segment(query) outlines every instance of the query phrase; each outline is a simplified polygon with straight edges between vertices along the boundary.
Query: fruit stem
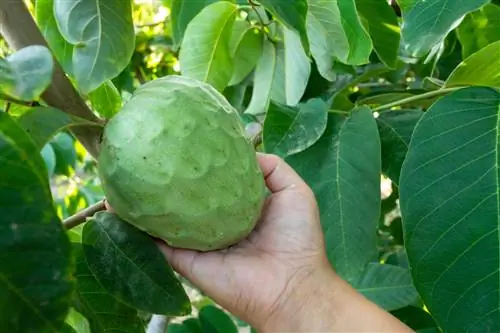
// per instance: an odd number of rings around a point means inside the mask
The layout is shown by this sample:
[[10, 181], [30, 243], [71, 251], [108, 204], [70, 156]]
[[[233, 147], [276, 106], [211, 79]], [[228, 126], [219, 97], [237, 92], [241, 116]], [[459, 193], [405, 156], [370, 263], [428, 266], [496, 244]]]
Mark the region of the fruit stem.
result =
[[86, 222], [87, 218], [91, 217], [98, 212], [105, 210], [105, 199], [98, 202], [69, 217], [62, 222], [65, 228], [68, 230], [77, 226], [85, 222]]
[[464, 87], [453, 87], [451, 88], [442, 88], [438, 90], [432, 91], [418, 95], [409, 97], [374, 108], [372, 111], [379, 112], [387, 109], [391, 109], [393, 107], [398, 106], [417, 101], [446, 94], [463, 88]]

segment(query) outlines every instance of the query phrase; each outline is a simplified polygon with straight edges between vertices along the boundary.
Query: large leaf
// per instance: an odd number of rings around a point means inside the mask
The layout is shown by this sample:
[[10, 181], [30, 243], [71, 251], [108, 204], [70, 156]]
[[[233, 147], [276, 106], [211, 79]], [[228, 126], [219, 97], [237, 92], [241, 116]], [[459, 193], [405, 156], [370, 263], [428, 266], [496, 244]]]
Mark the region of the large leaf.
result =
[[480, 86], [462, 89], [440, 99], [424, 115], [415, 128], [406, 159], [403, 165], [400, 180], [400, 203], [405, 232], [405, 243], [414, 282], [427, 307], [445, 332], [500, 332], [499, 310], [500, 250], [499, 172], [500, 92]]
[[75, 125], [85, 125], [94, 124], [86, 120], [69, 115], [57, 109], [50, 107], [35, 107], [24, 113], [18, 118], [18, 122], [31, 137], [40, 148], [44, 147], [53, 137], [57, 132]]
[[328, 114], [328, 106], [322, 99], [312, 99], [294, 108], [275, 103], [271, 104], [265, 119], [263, 134], [263, 140], [265, 151], [271, 153], [284, 157], [300, 152], [308, 148], [316, 142], [322, 135], [326, 129]]
[[5, 60], [0, 63], [1, 72], [0, 73], [0, 91], [20, 100], [29, 101], [38, 100], [40, 96], [47, 88], [51, 82], [54, 65], [51, 52], [45, 47], [40, 45], [32, 45], [20, 49], [14, 53], [8, 56]]
[[413, 306], [409, 306], [397, 310], [391, 311], [391, 314], [398, 318], [398, 319], [411, 328], [415, 330], [430, 329], [436, 327], [436, 324], [431, 315], [423, 309]]
[[263, 42], [263, 34], [252, 26], [245, 20], [239, 20], [235, 22], [230, 43], [231, 56], [232, 56], [234, 63], [234, 71], [231, 79], [228, 85], [236, 85], [245, 79], [254, 69], [262, 54]]
[[184, 315], [190, 312], [191, 306], [182, 286], [174, 274], [172, 269], [163, 256], [152, 239], [145, 233], [123, 221], [113, 214], [106, 212], [99, 212], [85, 226], [83, 232], [83, 243], [89, 246], [84, 247], [85, 254], [89, 267], [101, 285], [121, 301], [134, 307], [151, 313], [173, 315]]
[[72, 56], [74, 47], [63, 38], [60, 32], [55, 19], [53, 10], [54, 0], [37, 0], [35, 6], [35, 16], [38, 26], [49, 46], [52, 52], [66, 73], [72, 75], [73, 69]]
[[308, 4], [307, 0], [282, 1], [283, 0], [260, 0], [260, 3], [276, 17], [282, 23], [289, 29], [295, 30], [299, 34], [301, 42], [307, 54], [309, 51], [309, 43], [306, 28], [306, 19], [308, 8]]
[[218, 308], [212, 305], [207, 305], [200, 310], [199, 319], [204, 333], [237, 333], [238, 329], [233, 320], [225, 312]]
[[84, 93], [89, 93], [98, 87], [104, 82], [117, 76], [126, 68], [130, 61], [135, 47], [135, 35], [132, 17], [132, 2], [119, 0], [95, 1], [67, 0], [54, 0], [54, 14], [60, 31], [65, 40], [74, 46], [72, 59], [73, 67], [73, 74], [80, 90]]
[[483, 86], [500, 87], [500, 41], [490, 44], [484, 48], [470, 56], [461, 63], [457, 67], [451, 74], [447, 80], [445, 85], [448, 87], [456, 86], [471, 85]]
[[325, 236], [328, 258], [342, 277], [352, 282], [363, 274], [366, 264], [377, 257], [377, 238], [376, 233], [380, 208], [380, 175], [381, 171], [380, 142], [375, 120], [369, 108], [363, 107], [353, 111], [351, 115], [346, 118], [337, 114], [329, 114], [327, 127], [321, 139], [308, 149], [298, 154], [290, 156], [287, 160], [312, 188], [317, 198], [321, 214], [321, 221]]
[[231, 37], [232, 27], [234, 22], [238, 7], [234, 4], [224, 1], [220, 1], [206, 7], [191, 21], [186, 30], [179, 56], [181, 74], [208, 83], [221, 92], [227, 86], [232, 76], [234, 67], [229, 45]]
[[413, 284], [409, 271], [403, 268], [391, 265], [375, 263], [371, 263], [367, 266], [366, 271], [360, 280], [355, 283], [355, 288], [368, 299], [388, 311], [396, 310], [415, 303], [419, 300], [419, 295]]
[[69, 241], [52, 205], [52, 200], [45, 173], [41, 171], [35, 160], [41, 157], [36, 149], [26, 149], [27, 135], [20, 130], [12, 131], [16, 125], [7, 114], [0, 112], [0, 172], [2, 179], [0, 186], [0, 309], [0, 332], [61, 332], [70, 303], [73, 286], [71, 275], [72, 267]]
[[490, 44], [499, 40], [500, 40], [500, 7], [492, 4], [487, 4], [487, 5], [474, 12], [469, 13], [457, 29], [457, 34], [462, 46], [462, 56], [464, 59], [469, 56]]
[[[101, 286], [92, 273], [89, 268], [84, 253], [84, 248], [89, 245], [77, 243], [72, 243], [73, 251], [76, 263], [76, 307], [79, 312], [87, 318], [92, 333], [122, 332], [125, 333], [143, 333], [144, 329], [138, 315], [136, 310], [118, 301], [113, 295], [109, 293]], [[114, 262], [109, 265], [115, 265]]]
[[245, 112], [249, 114], [261, 114], [266, 112], [271, 98], [271, 88], [276, 70], [277, 52], [276, 48], [274, 44], [266, 40], [263, 46], [263, 55], [259, 60], [255, 69], [252, 96], [249, 104]]
[[423, 112], [419, 110], [403, 110], [390, 111], [382, 112], [377, 118], [377, 122], [381, 139], [382, 157], [382, 172], [396, 183], [398, 183], [401, 168], [405, 158], [414, 128], [419, 120], [422, 116]]
[[272, 84], [271, 97], [273, 100], [286, 105], [294, 106], [298, 104], [305, 92], [311, 71], [311, 65], [307, 56], [300, 42], [299, 36], [292, 30], [284, 28], [284, 44], [277, 44], [276, 69]]
[[122, 106], [122, 99], [120, 94], [118, 90], [111, 81], [106, 81], [89, 95], [89, 101], [93, 109], [103, 117], [106, 119], [110, 119], [119, 111]]
[[400, 39], [400, 30], [397, 16], [392, 8], [387, 1], [373, 0], [356, 0], [356, 6], [363, 19], [373, 42], [374, 49], [381, 61], [390, 68], [394, 68], [396, 64], [399, 49]]
[[404, 12], [402, 31], [403, 47], [410, 57], [421, 58], [443, 41], [448, 34], [459, 25], [465, 15], [470, 12], [478, 9], [491, 0], [471, 0], [461, 1], [435, 0], [431, 2], [427, 1], [415, 1], [415, 3], [408, 12]]
[[[172, 32], [172, 37], [176, 46], [180, 45], [184, 36], [186, 29], [188, 25], [195, 16], [206, 6], [219, 0], [198, 0], [194, 1], [176, 0], [172, 0], [170, 8], [171, 8]], [[235, 2], [230, 0], [224, 0], [228, 1]]]

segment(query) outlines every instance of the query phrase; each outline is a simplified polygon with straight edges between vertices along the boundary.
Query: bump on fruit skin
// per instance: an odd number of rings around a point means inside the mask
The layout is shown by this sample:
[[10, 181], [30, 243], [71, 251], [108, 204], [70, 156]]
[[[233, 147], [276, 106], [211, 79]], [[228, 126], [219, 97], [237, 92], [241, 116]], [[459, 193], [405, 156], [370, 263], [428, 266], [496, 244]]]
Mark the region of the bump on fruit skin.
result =
[[239, 241], [251, 232], [260, 216], [265, 194], [265, 185], [263, 176], [257, 161], [254, 148], [246, 137], [237, 112], [218, 91], [205, 83], [184, 77], [171, 75], [147, 83], [140, 87], [117, 115], [112, 118], [105, 127], [98, 163], [99, 173], [107, 199], [118, 216], [153, 236], [164, 240], [173, 247], [207, 251], [225, 248]]

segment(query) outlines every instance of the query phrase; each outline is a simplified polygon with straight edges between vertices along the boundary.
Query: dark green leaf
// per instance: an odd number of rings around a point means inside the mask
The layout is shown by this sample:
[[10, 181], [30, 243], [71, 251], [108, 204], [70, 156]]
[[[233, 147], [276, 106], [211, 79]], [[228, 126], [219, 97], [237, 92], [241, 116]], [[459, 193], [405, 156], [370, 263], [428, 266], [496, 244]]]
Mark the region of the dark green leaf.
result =
[[308, 8], [308, 4], [307, 0], [281, 1], [283, 0], [260, 0], [260, 3], [282, 23], [289, 29], [294, 30], [299, 34], [302, 45], [307, 54], [309, 52], [309, 43], [306, 28], [306, 19]]
[[57, 109], [49, 107], [35, 107], [24, 113], [18, 118], [18, 122], [31, 137], [37, 145], [41, 148], [43, 147], [60, 131], [74, 125], [85, 124], [91, 124], [89, 121], [75, 117], [73, 117]]
[[93, 109], [103, 117], [103, 118], [108, 119], [112, 118], [119, 111], [122, 106], [122, 99], [120, 93], [111, 81], [106, 81], [100, 86], [95, 90], [89, 94], [89, 101]]
[[39, 45], [31, 45], [20, 49], [14, 53], [8, 56], [5, 60], [0, 63], [1, 72], [0, 73], [0, 91], [15, 98], [25, 101], [31, 101], [38, 100], [41, 95], [51, 83], [53, 70], [54, 65], [52, 55], [46, 47]]
[[355, 288], [368, 299], [388, 311], [390, 311], [404, 307], [414, 303], [420, 298], [412, 282], [410, 274], [408, 270], [400, 267], [384, 264], [372, 263], [368, 265], [364, 274], [359, 281], [355, 284]]
[[132, 17], [132, 1], [111, 0], [105, 1], [54, 0], [54, 14], [60, 31], [65, 40], [74, 46], [73, 51], [73, 75], [81, 91], [86, 94], [94, 90], [107, 80], [114, 78], [126, 68], [131, 59], [135, 46], [135, 35]]
[[327, 127], [321, 139], [305, 151], [287, 158], [287, 160], [298, 172], [312, 188], [317, 198], [321, 214], [321, 221], [325, 236], [328, 258], [342, 277], [352, 282], [363, 274], [366, 264], [377, 257], [377, 237], [376, 233], [380, 209], [380, 176], [381, 172], [380, 143], [376, 122], [369, 108], [355, 109], [348, 118], [335, 114], [329, 114]]
[[469, 85], [483, 86], [500, 87], [500, 40], [487, 46], [464, 60], [451, 74], [446, 83], [446, 87]]
[[418, 0], [396, 0], [398, 4], [403, 12], [408, 12], [412, 7]]
[[492, 4], [487, 4], [478, 10], [470, 13], [466, 16], [460, 25], [457, 30], [457, 34], [461, 44], [462, 44], [462, 56], [464, 59], [493, 42], [500, 40], [500, 7]]
[[377, 122], [381, 139], [382, 157], [382, 172], [397, 184], [399, 181], [400, 171], [406, 155], [413, 131], [417, 123], [424, 113], [419, 110], [409, 110], [404, 109], [400, 110], [382, 112], [377, 118]]
[[83, 232], [83, 242], [87, 245], [84, 249], [89, 267], [101, 285], [121, 301], [135, 308], [152, 313], [170, 315], [184, 315], [190, 312], [191, 306], [182, 286], [174, 274], [172, 269], [152, 239], [145, 233], [123, 221], [113, 214], [106, 212], [99, 212], [85, 226]]
[[[73, 251], [76, 262], [76, 277], [77, 281], [76, 308], [79, 312], [87, 318], [92, 333], [105, 333], [109, 332], [126, 333], [144, 333], [143, 325], [139, 318], [136, 310], [127, 306], [119, 301], [102, 287], [91, 272], [86, 261], [84, 253], [84, 249], [88, 245], [77, 243], [72, 243]], [[109, 265], [115, 265], [114, 262]]]
[[359, 12], [366, 22], [366, 27], [372, 39], [374, 49], [381, 61], [390, 68], [395, 68], [399, 49], [400, 39], [400, 30], [397, 16], [392, 8], [387, 1], [373, 0], [356, 0], [356, 6]]
[[271, 89], [271, 99], [282, 104], [293, 106], [297, 105], [301, 99], [305, 91], [311, 71], [311, 66], [309, 59], [305, 53], [300, 41], [298, 34], [294, 31], [283, 27], [284, 44], [277, 44], [276, 63], [276, 68]]
[[66, 73], [72, 75], [73, 71], [72, 55], [73, 53], [73, 46], [63, 38], [60, 32], [55, 19], [53, 10], [54, 0], [37, 0], [35, 6], [35, 17], [38, 25], [52, 52]]
[[269, 105], [271, 96], [271, 88], [276, 69], [277, 55], [276, 57], [277, 51], [273, 43], [266, 40], [263, 47], [263, 54], [258, 63], [254, 75], [254, 80], [252, 96], [249, 105], [246, 110], [245, 113], [256, 115], [265, 113]]
[[409, 306], [390, 312], [401, 321], [414, 330], [417, 330], [436, 327], [436, 324], [432, 317], [429, 313], [422, 309], [417, 307], [412, 306]]
[[221, 92], [227, 86], [233, 74], [234, 63], [231, 57], [230, 44], [232, 28], [238, 8], [236, 5], [229, 2], [221, 1], [212, 4], [206, 7], [191, 21], [186, 30], [179, 55], [180, 67], [182, 75], [190, 77], [208, 83]]
[[500, 330], [500, 323], [498, 319], [500, 243], [499, 238], [499, 160], [498, 156], [499, 146], [500, 93], [494, 89], [474, 87], [462, 89], [440, 99], [426, 112], [415, 128], [406, 159], [403, 165], [400, 178], [400, 202], [405, 234], [405, 243], [415, 285], [429, 310], [445, 332], [492, 332]]
[[[12, 130], [16, 125], [7, 114], [0, 111], [0, 174], [4, 175], [0, 187], [0, 263], [0, 332], [21, 332], [32, 333], [61, 332], [70, 303], [73, 286], [71, 279], [72, 266], [71, 261], [70, 244], [52, 205], [52, 199], [47, 183], [47, 175], [41, 172], [37, 162], [41, 158], [37, 149], [25, 149], [29, 138], [20, 130]], [[11, 128], [5, 132], [6, 125]]]
[[312, 146], [322, 135], [326, 128], [328, 113], [328, 108], [326, 103], [320, 99], [313, 99], [294, 108], [275, 103], [271, 104], [264, 122], [263, 141], [266, 152], [276, 154], [283, 157], [298, 153]]
[[435, 0], [431, 2], [425, 1], [415, 1], [415, 3], [408, 12], [404, 12], [402, 30], [403, 46], [405, 51], [412, 57], [419, 58], [424, 56], [435, 47], [444, 41], [445, 37], [460, 23], [464, 15], [470, 12], [478, 9], [491, 0], [473, 0], [461, 1]]
[[211, 305], [207, 305], [200, 310], [199, 317], [200, 322], [204, 333], [237, 333], [238, 329], [234, 322], [225, 312], [220, 309], [216, 307]]
[[230, 43], [230, 48], [234, 63], [234, 71], [231, 79], [228, 85], [234, 85], [239, 83], [245, 79], [254, 69], [262, 54], [263, 42], [263, 35], [246, 21], [239, 20], [235, 22]]

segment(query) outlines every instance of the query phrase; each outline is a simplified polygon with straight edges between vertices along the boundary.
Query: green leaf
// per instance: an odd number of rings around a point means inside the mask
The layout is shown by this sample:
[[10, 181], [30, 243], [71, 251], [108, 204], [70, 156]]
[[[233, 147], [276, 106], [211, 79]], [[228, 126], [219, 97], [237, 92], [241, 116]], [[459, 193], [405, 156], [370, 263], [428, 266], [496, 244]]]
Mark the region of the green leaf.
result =
[[55, 174], [62, 175], [71, 176], [75, 167], [77, 159], [75, 147], [74, 145], [75, 141], [72, 136], [65, 132], [61, 132], [56, 135], [50, 142], [56, 156], [56, 163]]
[[373, 46], [369, 36], [363, 27], [357, 13], [354, 0], [348, 0], [340, 2], [336, 0], [309, 0], [309, 9], [307, 19], [307, 25], [308, 33], [311, 45], [311, 53], [317, 64], [320, 72], [322, 76], [331, 81], [335, 81], [335, 74], [333, 67], [336, 60], [351, 65], [361, 65], [367, 63]]
[[45, 162], [46, 167], [48, 172], [48, 178], [52, 177], [55, 171], [56, 159], [55, 153], [52, 147], [52, 145], [48, 144], [47, 144], [41, 149], [40, 153]]
[[377, 122], [380, 134], [382, 153], [382, 172], [397, 184], [399, 181], [400, 171], [406, 155], [413, 131], [417, 123], [424, 113], [419, 110], [410, 110], [403, 109], [399, 110], [382, 112], [377, 118]]
[[206, 7], [191, 21], [186, 30], [179, 55], [180, 67], [182, 75], [190, 77], [208, 83], [221, 92], [227, 86], [233, 74], [234, 63], [231, 57], [230, 44], [232, 29], [238, 7], [234, 4], [224, 1], [220, 1]]
[[40, 154], [41, 147], [38, 147], [26, 131], [19, 126], [9, 114], [0, 111], [0, 133], [14, 141], [16, 146], [24, 152], [26, 158], [29, 158], [32, 165], [39, 174], [41, 180], [48, 186], [47, 172], [44, 160]]
[[74, 77], [81, 92], [86, 94], [94, 90], [104, 82], [117, 76], [126, 68], [130, 61], [135, 48], [135, 35], [132, 17], [132, 1], [111, 0], [105, 1], [54, 0], [54, 14], [60, 31], [65, 40], [74, 46], [72, 60]]
[[116, 113], [118, 113], [122, 106], [122, 99], [120, 94], [118, 90], [111, 81], [106, 81], [100, 86], [95, 90], [89, 94], [89, 101], [93, 109], [103, 117], [103, 118], [108, 119], [112, 118]]
[[313, 190], [317, 199], [321, 214], [321, 221], [325, 237], [328, 258], [339, 274], [348, 281], [352, 282], [363, 274], [366, 265], [377, 258], [377, 238], [376, 233], [380, 211], [380, 176], [381, 172], [380, 143], [377, 125], [370, 109], [363, 107], [353, 111], [348, 118], [337, 114], [329, 114], [327, 127], [321, 139], [308, 149], [298, 154], [288, 157], [287, 161], [292, 165]]
[[[172, 37], [176, 46], [179, 46], [182, 42], [186, 29], [188, 25], [197, 14], [208, 5], [218, 1], [219, 0], [198, 0], [194, 1], [176, 0], [172, 0], [171, 6], [166, 6], [171, 8], [172, 32]], [[223, 0], [228, 1], [234, 2], [235, 1], [229, 0]]]
[[311, 71], [311, 65], [307, 56], [300, 42], [299, 36], [292, 30], [283, 27], [284, 40], [284, 44], [277, 44], [277, 50], [276, 69], [272, 84], [271, 93], [271, 99], [282, 104], [293, 106], [297, 105], [300, 101], [306, 89]]
[[237, 20], [234, 25], [230, 45], [231, 55], [234, 62], [234, 71], [231, 79], [229, 83], [230, 86], [238, 84], [246, 78], [254, 69], [258, 61], [262, 54], [263, 44], [263, 35], [246, 21]]
[[366, 23], [365, 26], [369, 33], [373, 42], [374, 49], [381, 61], [390, 68], [395, 68], [399, 50], [400, 38], [400, 29], [397, 16], [392, 8], [387, 1], [373, 0], [356, 0], [356, 7]]
[[73, 46], [64, 39], [61, 34], [57, 25], [53, 10], [54, 4], [54, 0], [37, 0], [35, 6], [35, 17], [39, 28], [55, 57], [61, 65], [65, 72], [72, 75], [73, 71], [72, 55], [73, 53]]
[[245, 112], [246, 113], [256, 115], [265, 113], [269, 105], [271, 97], [271, 89], [275, 72], [276, 72], [277, 52], [276, 48], [273, 43], [266, 40], [263, 47], [263, 55], [258, 61], [254, 75], [254, 79], [252, 95], [250, 102]]
[[199, 314], [199, 318], [204, 333], [237, 333], [238, 329], [234, 322], [225, 312], [220, 309], [216, 307], [211, 305], [207, 305], [200, 310]]
[[424, 329], [435, 328], [436, 324], [431, 315], [427, 312], [421, 308], [413, 306], [410, 306], [392, 311], [391, 314], [393, 315], [405, 324], [414, 330], [419, 330]]
[[84, 247], [85, 254], [89, 267], [101, 285], [118, 299], [129, 305], [146, 312], [169, 315], [184, 315], [190, 313], [191, 307], [188, 298], [181, 284], [174, 274], [172, 269], [152, 239], [145, 233], [123, 221], [113, 214], [106, 212], [98, 212], [85, 226], [83, 232], [83, 242], [88, 246]]
[[500, 257], [499, 224], [499, 146], [500, 92], [482, 87], [472, 87], [459, 90], [438, 100], [424, 115], [415, 128], [400, 178], [400, 201], [402, 217], [404, 224], [405, 243], [415, 285], [427, 307], [444, 332], [480, 332], [500, 330], [498, 314]]
[[[16, 125], [6, 113], [0, 112], [0, 172], [3, 176], [0, 186], [0, 263], [0, 328], [0, 332], [61, 332], [70, 303], [73, 286], [71, 275], [72, 271], [70, 245], [62, 226], [53, 208], [51, 195], [47, 182], [47, 175], [40, 170], [36, 160], [41, 159], [37, 150], [26, 149], [27, 135], [20, 130], [12, 130]], [[5, 130], [6, 125], [12, 128]]]
[[264, 122], [263, 141], [266, 152], [275, 154], [284, 157], [301, 152], [313, 145], [322, 135], [326, 129], [328, 114], [328, 106], [322, 99], [315, 98], [294, 108], [273, 102], [270, 106]]
[[63, 130], [75, 125], [92, 124], [92, 123], [86, 120], [69, 115], [57, 109], [50, 107], [35, 107], [22, 114], [17, 121], [31, 137], [40, 148], [44, 147], [59, 131]]
[[168, 328], [166, 333], [203, 333], [203, 331], [201, 325], [200, 320], [199, 320], [195, 318], [190, 318], [185, 320], [181, 323], [169, 323]]
[[464, 59], [483, 48], [492, 43], [500, 40], [500, 7], [492, 4], [488, 4], [478, 10], [470, 13], [466, 16], [456, 31], [462, 47], [462, 58]]
[[500, 87], [500, 40], [487, 46], [469, 57], [459, 64], [457, 68], [450, 75], [445, 84], [448, 87], [468, 85]]
[[76, 272], [75, 276], [77, 280], [76, 284], [75, 307], [88, 321], [92, 333], [122, 332], [133, 333], [144, 333], [143, 325], [138, 316], [137, 310], [129, 307], [119, 301], [102, 287], [91, 272], [85, 259], [84, 250], [88, 245], [77, 243], [72, 243], [73, 253], [76, 263]]
[[385, 264], [371, 263], [367, 267], [365, 273], [357, 283], [356, 281], [355, 288], [368, 299], [387, 311], [395, 310], [413, 304], [418, 301], [419, 295], [413, 284], [409, 271], [400, 267]]
[[40, 96], [47, 88], [51, 83], [54, 64], [51, 52], [46, 47], [39, 45], [31, 45], [20, 49], [7, 57], [0, 64], [2, 71], [0, 74], [0, 90], [10, 96], [25, 101], [31, 101], [38, 100]]
[[424, 56], [435, 47], [444, 41], [445, 37], [454, 29], [456, 28], [466, 14], [470, 12], [478, 9], [491, 0], [473, 0], [461, 1], [435, 0], [431, 2], [425, 1], [416, 1], [409, 11], [403, 14], [402, 37], [404, 50], [412, 57], [419, 58]]
[[73, 308], [70, 308], [67, 316], [65, 321], [68, 325], [72, 327], [76, 333], [91, 333], [89, 324], [86, 318], [81, 314]]
[[285, 25], [289, 29], [294, 30], [299, 34], [302, 45], [306, 53], [309, 53], [309, 43], [306, 28], [306, 19], [308, 8], [308, 4], [307, 0], [282, 1], [283, 0], [260, 0], [259, 2], [270, 12], [276, 17], [278, 21]]
[[396, 1], [400, 7], [403, 12], [405, 12], [409, 11], [418, 0], [396, 0]]

